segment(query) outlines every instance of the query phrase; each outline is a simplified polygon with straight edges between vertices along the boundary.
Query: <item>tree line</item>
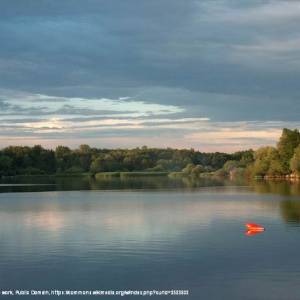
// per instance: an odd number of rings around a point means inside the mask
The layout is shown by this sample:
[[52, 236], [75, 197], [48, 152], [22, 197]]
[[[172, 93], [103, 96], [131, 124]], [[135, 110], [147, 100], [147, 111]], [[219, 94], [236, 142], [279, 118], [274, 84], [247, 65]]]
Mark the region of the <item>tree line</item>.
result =
[[10, 146], [0, 150], [0, 176], [28, 175], [72, 173], [83, 173], [88, 172], [92, 174], [100, 172], [131, 172], [136, 171], [159, 172], [175, 172], [180, 171], [189, 165], [193, 165], [202, 171], [211, 172], [220, 169], [228, 160], [241, 160], [244, 152], [239, 152], [231, 154], [216, 152], [218, 153], [205, 153], [189, 149], [181, 150], [168, 148], [164, 149], [143, 147], [132, 149], [100, 149], [91, 147], [87, 145], [82, 145], [75, 149], [71, 149], [65, 146], [59, 146], [54, 149], [46, 149], [39, 145], [31, 147], [25, 146]]
[[280, 176], [291, 175], [300, 176], [300, 134], [297, 129], [293, 130], [284, 128], [280, 139], [275, 147], [270, 146], [262, 147], [255, 151], [251, 150], [241, 151], [230, 154], [221, 152], [211, 153], [200, 152], [193, 149], [149, 148], [145, 146], [132, 149], [104, 149], [94, 148], [87, 145], [82, 145], [75, 149], [64, 146], [59, 146], [54, 149], [46, 149], [39, 145], [31, 147], [25, 146], [10, 146], [0, 150], [0, 176], [29, 175], [56, 174], [70, 174], [87, 173], [94, 174], [102, 172], [171, 172], [196, 177], [204, 173], [213, 174], [219, 176], [233, 176], [238, 177], [245, 176]]
[[255, 159], [254, 163], [249, 166], [249, 172], [256, 176], [278, 176], [289, 175], [293, 174], [299, 177], [300, 173], [300, 134], [298, 129], [291, 130], [286, 128], [284, 128], [281, 136], [278, 142], [276, 147], [263, 147], [259, 149], [255, 152]]
[[280, 138], [276, 146], [268, 146], [262, 147], [253, 152], [248, 152], [248, 155], [243, 156], [242, 160], [230, 160], [226, 161], [222, 168], [215, 172], [215, 175], [219, 175], [224, 176], [229, 175], [235, 177], [243, 176], [252, 177], [280, 177], [289, 175], [296, 176], [300, 176], [300, 134], [298, 129], [291, 130], [284, 127]]

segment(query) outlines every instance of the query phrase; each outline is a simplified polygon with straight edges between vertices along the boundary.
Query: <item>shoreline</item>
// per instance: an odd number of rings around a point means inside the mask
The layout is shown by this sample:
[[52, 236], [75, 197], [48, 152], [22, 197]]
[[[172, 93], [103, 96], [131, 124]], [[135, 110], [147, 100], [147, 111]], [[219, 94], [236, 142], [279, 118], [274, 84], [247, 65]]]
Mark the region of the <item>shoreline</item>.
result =
[[281, 181], [279, 180], [292, 181], [300, 181], [300, 176], [293, 174], [289, 175], [271, 175], [259, 176], [255, 176], [255, 179], [272, 180], [276, 180]]

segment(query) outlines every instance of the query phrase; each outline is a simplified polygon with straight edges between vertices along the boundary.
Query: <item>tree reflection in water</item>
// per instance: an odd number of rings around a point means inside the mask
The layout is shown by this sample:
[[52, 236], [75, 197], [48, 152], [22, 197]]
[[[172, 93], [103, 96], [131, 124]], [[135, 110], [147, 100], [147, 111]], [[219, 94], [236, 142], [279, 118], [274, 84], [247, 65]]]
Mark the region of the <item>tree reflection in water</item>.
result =
[[284, 220], [285, 221], [289, 223], [300, 223], [300, 200], [285, 200], [280, 203], [280, 209], [281, 215]]
[[[276, 180], [269, 180], [267, 181], [263, 180], [258, 181], [251, 181], [251, 185], [256, 193], [267, 193], [276, 195], [293, 196], [300, 196], [300, 181]], [[291, 200], [290, 198], [281, 201], [279, 206], [281, 215], [284, 221], [288, 223], [300, 223], [300, 199]]]

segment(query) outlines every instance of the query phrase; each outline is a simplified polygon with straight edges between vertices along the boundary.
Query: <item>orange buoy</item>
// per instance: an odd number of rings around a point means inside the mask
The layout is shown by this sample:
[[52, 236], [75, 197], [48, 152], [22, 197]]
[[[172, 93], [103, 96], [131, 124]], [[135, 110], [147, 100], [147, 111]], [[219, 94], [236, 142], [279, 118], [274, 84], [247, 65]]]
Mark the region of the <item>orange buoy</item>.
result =
[[266, 229], [262, 226], [258, 224], [252, 223], [246, 223], [245, 225], [249, 231], [260, 231], [260, 232], [265, 230]]

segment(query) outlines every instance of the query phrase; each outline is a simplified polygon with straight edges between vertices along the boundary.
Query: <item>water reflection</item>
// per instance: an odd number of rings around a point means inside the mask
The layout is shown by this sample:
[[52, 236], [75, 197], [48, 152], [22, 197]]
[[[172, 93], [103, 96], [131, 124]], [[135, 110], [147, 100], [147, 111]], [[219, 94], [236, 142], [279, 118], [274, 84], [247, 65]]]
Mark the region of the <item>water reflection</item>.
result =
[[180, 178], [170, 178], [166, 176], [156, 177], [126, 177], [114, 178], [116, 177], [97, 179], [89, 176], [79, 177], [65, 177], [43, 176], [23, 177], [17, 177], [5, 178], [0, 180], [0, 192], [28, 192], [51, 191], [61, 191], [84, 190], [139, 190], [178, 189], [193, 189], [203, 187], [237, 185], [243, 185], [245, 184], [244, 180], [236, 181], [225, 180], [220, 178], [203, 178], [199, 179], [186, 177]]
[[[8, 216], [17, 219], [22, 228], [35, 229], [46, 231], [62, 231], [67, 228], [78, 228], [79, 232], [82, 226], [101, 229], [108, 229], [121, 237], [130, 228], [130, 234], [135, 235], [136, 240], [142, 231], [143, 240], [148, 232], [153, 232], [150, 228], [158, 228], [157, 234], [171, 237], [172, 233], [176, 234], [192, 224], [199, 226], [208, 226], [221, 215], [223, 220], [240, 220], [240, 226], [244, 226], [244, 221], [254, 214], [257, 218], [275, 218], [277, 212], [256, 198], [250, 201], [240, 200], [236, 188], [226, 189], [222, 188], [215, 190], [203, 190], [201, 194], [181, 192], [159, 192], [152, 194], [140, 192], [132, 193], [128, 192], [57, 192], [14, 194], [3, 194], [0, 203], [0, 220]], [[245, 190], [243, 196], [249, 196]]]
[[264, 231], [249, 230], [248, 229], [245, 233], [246, 236], [252, 236], [260, 234], [264, 232]]
[[296, 181], [292, 182], [293, 181], [281, 181], [276, 180], [272, 181], [253, 181], [248, 184], [253, 188], [256, 193], [263, 194], [281, 195], [285, 197], [279, 203], [280, 214], [283, 220], [288, 223], [292, 225], [293, 224], [300, 223], [300, 182]]
[[281, 201], [280, 206], [281, 211], [281, 215], [284, 220], [289, 223], [300, 223], [300, 201], [298, 200], [284, 200], [286, 201]]
[[[79, 289], [189, 289], [191, 293], [190, 299], [270, 299], [270, 288], [282, 299], [297, 299], [300, 276], [300, 264], [298, 259], [299, 239], [299, 231], [289, 226], [283, 226], [283, 221], [299, 220], [298, 214], [300, 206], [295, 197], [285, 194], [276, 193], [269, 187], [263, 192], [258, 192], [255, 183], [248, 186], [238, 186], [231, 182], [210, 181], [205, 188], [204, 182], [183, 183], [179, 181], [168, 183], [156, 179], [113, 183], [103, 182], [98, 183], [83, 179], [82, 185], [100, 187], [122, 186], [124, 190], [106, 191], [87, 190], [83, 191], [51, 191], [40, 193], [0, 193], [0, 288], [47, 289], [45, 288]], [[254, 238], [247, 238], [244, 234], [244, 223], [250, 220], [264, 225], [268, 231], [263, 234], [256, 234]], [[154, 186], [159, 188], [130, 191], [124, 188], [129, 186]], [[263, 185], [259, 182], [259, 189]]]
[[[258, 194], [269, 194], [275, 196], [280, 195], [284, 197], [275, 205], [272, 201], [260, 203], [270, 211], [280, 210], [280, 214], [284, 221], [291, 224], [300, 223], [300, 200], [290, 197], [295, 197], [300, 196], [300, 183], [287, 181], [265, 181], [261, 180], [245, 181], [244, 179], [232, 180], [225, 180], [221, 178], [204, 178], [200, 179], [184, 177], [182, 178], [170, 178], [165, 176], [159, 177], [138, 177], [104, 178], [100, 180], [87, 176], [85, 177], [61, 177], [37, 176], [33, 177], [28, 176], [24, 177], [6, 178], [0, 181], [0, 193], [19, 192], [65, 191], [100, 190], [145, 190], [149, 191], [166, 190], [172, 190], [176, 191], [185, 190], [203, 190], [207, 189], [211, 190], [224, 187], [243, 187], [245, 191], [250, 192], [251, 190]], [[62, 225], [64, 216], [57, 216], [50, 213], [51, 209], [46, 208], [44, 215], [40, 215], [29, 216], [27, 222], [27, 226], [34, 223], [43, 225], [54, 230], [59, 230]], [[232, 207], [229, 201], [225, 207], [242, 215], [245, 214], [239, 210], [239, 205], [235, 201]], [[122, 219], [118, 218], [110, 220], [111, 224], [118, 222]], [[27, 211], [27, 204], [21, 207]], [[140, 219], [139, 215], [136, 219]]]
[[253, 187], [254, 191], [258, 193], [267, 193], [284, 195], [291, 196], [299, 196], [300, 194], [300, 182], [295, 181], [281, 180], [252, 180], [254, 181], [249, 181], [249, 185]]

